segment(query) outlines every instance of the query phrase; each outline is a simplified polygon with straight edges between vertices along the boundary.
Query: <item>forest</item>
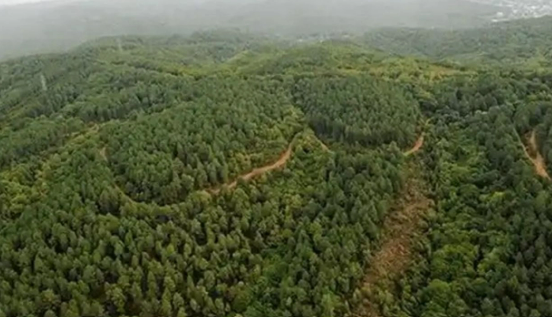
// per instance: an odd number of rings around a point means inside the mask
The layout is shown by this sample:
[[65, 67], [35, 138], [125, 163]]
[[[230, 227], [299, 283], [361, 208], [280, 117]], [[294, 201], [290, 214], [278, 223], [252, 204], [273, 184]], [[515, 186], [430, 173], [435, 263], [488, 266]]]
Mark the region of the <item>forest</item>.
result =
[[552, 182], [552, 93], [552, 68], [549, 49], [552, 41], [542, 30], [552, 29], [552, 19], [543, 18], [462, 31], [397, 29], [324, 40], [291, 40], [230, 31], [205, 31], [188, 36], [103, 38], [89, 42], [68, 52], [11, 59], [0, 64], [0, 317], [158, 316], [305, 317], [317, 316], [420, 317], [469, 316], [552, 317]]

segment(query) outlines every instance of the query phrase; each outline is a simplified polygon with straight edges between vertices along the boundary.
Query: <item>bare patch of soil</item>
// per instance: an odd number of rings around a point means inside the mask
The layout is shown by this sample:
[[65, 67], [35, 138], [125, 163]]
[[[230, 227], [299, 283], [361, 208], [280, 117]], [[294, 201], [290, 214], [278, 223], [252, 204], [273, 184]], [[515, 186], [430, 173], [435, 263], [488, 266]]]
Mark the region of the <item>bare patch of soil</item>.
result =
[[536, 137], [536, 131], [534, 130], [526, 137], [528, 146], [523, 145], [524, 152], [528, 158], [534, 166], [536, 173], [540, 176], [549, 180], [551, 179], [547, 171], [545, 160], [541, 154], [538, 149], [538, 143]]
[[[416, 235], [420, 233], [422, 220], [424, 216], [430, 209], [433, 205], [433, 201], [426, 196], [423, 190], [423, 185], [417, 176], [412, 176], [408, 181], [402, 196], [391, 214], [384, 223], [383, 228], [384, 233], [380, 247], [374, 254], [370, 260], [370, 265], [367, 271], [362, 285], [363, 293], [366, 295], [363, 303], [355, 315], [369, 317], [377, 317], [381, 316], [379, 309], [373, 300], [374, 292], [379, 286], [384, 285], [391, 287], [390, 282], [396, 279], [405, 272], [410, 264], [413, 257], [413, 245]], [[423, 144], [423, 140], [419, 144]]]

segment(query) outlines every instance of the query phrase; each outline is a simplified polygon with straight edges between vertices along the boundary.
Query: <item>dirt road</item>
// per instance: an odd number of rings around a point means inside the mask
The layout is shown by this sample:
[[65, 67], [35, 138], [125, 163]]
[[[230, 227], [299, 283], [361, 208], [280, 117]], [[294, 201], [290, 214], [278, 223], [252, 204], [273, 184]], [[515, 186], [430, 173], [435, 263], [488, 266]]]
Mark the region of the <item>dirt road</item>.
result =
[[246, 174], [241, 176], [229, 184], [225, 186], [231, 189], [236, 187], [239, 179], [243, 179], [244, 181], [248, 181], [255, 177], [259, 176], [270, 171], [283, 167], [291, 157], [292, 151], [292, 145], [290, 144], [285, 152], [281, 154], [280, 158], [277, 161], [270, 165], [254, 169], [254, 170]]
[[404, 153], [405, 156], [409, 156], [414, 154], [416, 153], [423, 147], [424, 143], [424, 134], [422, 134], [417, 140], [414, 146], [409, 150]]
[[240, 176], [232, 182], [225, 184], [220, 187], [208, 190], [209, 193], [214, 194], [218, 194], [224, 188], [232, 189], [236, 187], [240, 179], [243, 179], [244, 181], [248, 181], [254, 178], [263, 174], [280, 168], [284, 166], [291, 157], [294, 142], [292, 141], [284, 153], [281, 154], [278, 160], [273, 163], [269, 165], [258, 168], [256, 168], [250, 172], [246, 174]]
[[536, 173], [540, 176], [549, 180], [552, 178], [548, 174], [545, 161], [538, 149], [538, 143], [536, 137], [536, 132], [537, 131], [533, 130], [530, 135], [527, 139], [528, 146], [523, 145], [524, 152], [528, 158], [534, 166]]
[[[217, 188], [213, 188], [206, 191], [209, 193], [214, 194], [218, 194], [224, 188], [232, 189], [236, 187], [240, 179], [243, 179], [244, 181], [248, 181], [254, 178], [263, 174], [280, 168], [284, 166], [291, 157], [293, 146], [295, 138], [289, 145], [285, 152], [281, 154], [278, 160], [271, 164], [263, 167], [257, 168], [246, 174], [240, 176], [232, 182], [225, 184]], [[413, 155], [417, 152], [423, 147], [424, 141], [424, 134], [422, 134], [417, 140], [413, 148], [404, 153], [407, 156]], [[324, 151], [330, 151], [326, 144], [325, 144], [320, 140], [318, 140], [319, 144], [320, 144]]]

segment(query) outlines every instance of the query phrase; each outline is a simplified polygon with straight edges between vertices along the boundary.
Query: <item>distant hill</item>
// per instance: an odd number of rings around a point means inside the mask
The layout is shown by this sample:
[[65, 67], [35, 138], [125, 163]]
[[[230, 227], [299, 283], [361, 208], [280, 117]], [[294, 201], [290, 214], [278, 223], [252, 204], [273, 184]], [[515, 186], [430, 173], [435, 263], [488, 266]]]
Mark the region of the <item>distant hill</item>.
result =
[[473, 61], [478, 60], [515, 61], [541, 57], [549, 60], [552, 56], [552, 43], [549, 35], [552, 34], [552, 16], [535, 19], [519, 20], [494, 24], [483, 28], [458, 30], [433, 30], [409, 28], [396, 28], [382, 29], [366, 33], [364, 37], [364, 43], [371, 47], [380, 49], [384, 51], [402, 55], [416, 55], [439, 59], [469, 60]]
[[342, 1], [330, 0], [317, 1], [309, 0], [293, 1], [289, 0], [239, 1], [202, 1], [148, 0], [137, 2], [126, 0], [115, 1], [99, 0], [77, 1], [61, 0], [49, 2], [0, 7], [0, 30], [11, 30], [0, 34], [0, 58], [63, 50], [98, 37], [120, 35], [185, 34], [204, 29], [233, 27], [249, 31], [288, 35], [346, 31], [351, 32], [363, 32], [371, 28], [393, 26], [439, 28], [460, 28], [485, 24], [498, 9], [492, 6], [472, 3], [464, 0], [395, 0], [389, 1], [375, 0], [371, 1], [349, 0]]

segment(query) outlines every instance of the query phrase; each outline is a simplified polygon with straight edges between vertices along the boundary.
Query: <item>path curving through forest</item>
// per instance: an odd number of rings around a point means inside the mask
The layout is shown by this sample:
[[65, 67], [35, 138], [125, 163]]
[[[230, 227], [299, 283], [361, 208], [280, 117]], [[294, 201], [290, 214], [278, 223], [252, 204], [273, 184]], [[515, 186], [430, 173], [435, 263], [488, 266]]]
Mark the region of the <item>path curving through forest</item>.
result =
[[522, 144], [525, 153], [527, 157], [532, 163], [534, 166], [536, 173], [540, 176], [549, 180], [551, 180], [551, 178], [547, 171], [546, 165], [545, 161], [538, 148], [538, 143], [536, 137], [536, 130], [533, 130], [527, 138], [528, 146]]
[[241, 180], [248, 181], [256, 177], [266, 173], [280, 168], [284, 166], [288, 162], [292, 155], [294, 145], [297, 139], [302, 133], [297, 133], [289, 144], [287, 148], [280, 156], [276, 161], [270, 164], [260, 167], [256, 168], [249, 172], [239, 176], [234, 180], [218, 187], [205, 190], [210, 194], [215, 195], [221, 192], [223, 188], [233, 189], [238, 186], [238, 181]]
[[238, 181], [241, 179], [245, 181], [248, 181], [254, 178], [263, 174], [280, 168], [284, 166], [291, 157], [294, 142], [292, 141], [289, 145], [285, 152], [281, 154], [278, 160], [269, 165], [264, 166], [259, 168], [256, 168], [250, 172], [242, 175], [238, 177], [233, 181], [223, 185], [217, 188], [206, 190], [212, 194], [218, 194], [224, 188], [233, 189], [238, 186]]
[[409, 150], [404, 153], [405, 156], [409, 156], [414, 154], [421, 150], [424, 144], [424, 141], [425, 137], [423, 132], [417, 140], [414, 146]]

